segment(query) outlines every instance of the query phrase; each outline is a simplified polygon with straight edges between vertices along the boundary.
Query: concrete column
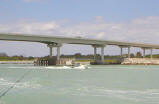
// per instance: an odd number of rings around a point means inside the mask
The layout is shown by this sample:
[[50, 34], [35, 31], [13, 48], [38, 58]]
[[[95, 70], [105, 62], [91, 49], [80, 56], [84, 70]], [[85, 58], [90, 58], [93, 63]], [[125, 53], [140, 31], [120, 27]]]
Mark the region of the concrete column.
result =
[[63, 45], [59, 43], [47, 43], [47, 45], [50, 49], [50, 58], [52, 58], [53, 54], [53, 47], [57, 47], [57, 59], [61, 58], [60, 57], [60, 47]]
[[96, 58], [97, 50], [96, 46], [94, 46], [94, 61], [96, 61]]
[[101, 60], [103, 64], [104, 62], [104, 46], [102, 46], [101, 49]]
[[151, 51], [150, 56], [151, 60], [153, 58], [152, 53], [153, 49], [151, 47], [150, 51]]
[[143, 58], [145, 58], [145, 48], [143, 48]]
[[53, 47], [51, 46], [49, 46], [50, 50], [50, 59], [53, 55]]
[[57, 60], [61, 59], [60, 58], [60, 47], [57, 47]]
[[53, 54], [53, 44], [49, 44], [47, 45], [49, 48], [50, 53], [49, 57], [52, 58]]
[[128, 47], [128, 58], [130, 58], [130, 47]]
[[120, 47], [121, 51], [121, 53], [120, 54], [122, 58], [123, 55], [123, 49], [124, 48]]

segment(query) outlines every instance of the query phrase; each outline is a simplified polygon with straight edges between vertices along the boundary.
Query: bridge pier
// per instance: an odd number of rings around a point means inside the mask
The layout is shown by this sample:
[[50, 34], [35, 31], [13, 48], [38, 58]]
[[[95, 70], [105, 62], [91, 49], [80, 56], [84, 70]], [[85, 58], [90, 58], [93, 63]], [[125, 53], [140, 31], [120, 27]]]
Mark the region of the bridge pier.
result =
[[52, 58], [53, 54], [53, 45], [51, 44], [46, 45], [49, 47], [49, 54], [50, 52], [49, 57]]
[[143, 50], [143, 57], [144, 59], [146, 55], [145, 54], [146, 49], [150, 50], [150, 59], [154, 58], [153, 57], [153, 48], [142, 48]]
[[102, 46], [101, 49], [101, 62], [104, 63], [104, 47], [106, 46]]
[[52, 58], [53, 56], [53, 48], [56, 47], [57, 47], [57, 60], [61, 59], [60, 58], [60, 47], [63, 45], [59, 43], [47, 43], [47, 47], [48, 46], [50, 50], [50, 54], [49, 57]]
[[123, 54], [123, 48], [128, 48], [128, 58], [130, 58], [130, 48], [132, 47], [128, 46], [119, 46], [120, 48], [120, 55], [122, 58]]
[[129, 45], [128, 50], [128, 58], [130, 58], [130, 49], [131, 47]]
[[95, 46], [94, 46], [94, 61], [96, 61], [97, 47]]
[[152, 52], [153, 54], [153, 49], [151, 47], [150, 52], [150, 56], [151, 60], [153, 57]]
[[143, 58], [145, 58], [145, 48], [141, 48], [143, 49]]
[[60, 47], [57, 47], [57, 60], [61, 59], [60, 58]]
[[105, 45], [92, 45], [94, 49], [94, 61], [96, 62], [97, 61], [96, 56], [97, 52], [97, 48], [101, 48], [101, 62], [103, 65], [104, 61], [104, 49]]
[[50, 49], [50, 59], [53, 55], [53, 47], [49, 47]]
[[120, 47], [120, 56], [123, 56], [123, 47]]

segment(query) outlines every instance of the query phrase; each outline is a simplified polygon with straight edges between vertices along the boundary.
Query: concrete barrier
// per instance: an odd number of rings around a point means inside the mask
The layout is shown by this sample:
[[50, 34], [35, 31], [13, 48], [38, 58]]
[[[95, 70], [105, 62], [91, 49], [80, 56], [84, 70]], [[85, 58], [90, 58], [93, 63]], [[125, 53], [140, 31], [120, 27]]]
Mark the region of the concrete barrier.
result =
[[159, 59], [155, 59], [143, 58], [126, 58], [122, 61], [124, 62], [121, 62], [121, 64], [126, 65], [159, 65]]

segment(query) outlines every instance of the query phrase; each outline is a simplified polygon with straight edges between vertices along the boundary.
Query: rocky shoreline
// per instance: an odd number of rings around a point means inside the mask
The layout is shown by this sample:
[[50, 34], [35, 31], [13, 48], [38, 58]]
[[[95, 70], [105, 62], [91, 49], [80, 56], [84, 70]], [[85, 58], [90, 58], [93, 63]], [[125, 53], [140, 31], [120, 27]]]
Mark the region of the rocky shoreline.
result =
[[159, 65], [159, 59], [155, 59], [145, 58], [126, 58], [120, 63], [123, 65]]

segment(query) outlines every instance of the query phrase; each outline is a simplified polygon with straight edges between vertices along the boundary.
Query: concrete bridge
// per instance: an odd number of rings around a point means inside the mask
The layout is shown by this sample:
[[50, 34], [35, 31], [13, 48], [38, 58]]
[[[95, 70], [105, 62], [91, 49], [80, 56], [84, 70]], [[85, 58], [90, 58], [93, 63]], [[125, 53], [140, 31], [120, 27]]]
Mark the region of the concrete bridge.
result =
[[15, 34], [7, 33], [9, 34], [4, 33], [0, 33], [0, 40], [15, 41], [21, 41], [34, 42], [38, 42], [46, 44], [50, 49], [50, 57], [52, 57], [53, 56], [52, 51], [54, 47], [57, 47], [57, 59], [61, 58], [60, 57], [60, 48], [62, 45], [63, 44], [74, 44], [91, 45], [94, 49], [94, 60], [96, 60], [97, 48], [101, 48], [101, 62], [104, 62], [104, 47], [106, 47], [108, 45], [112, 45], [119, 46], [119, 47], [121, 50], [121, 57], [123, 54], [123, 48], [127, 48], [128, 50], [128, 58], [130, 58], [130, 48], [133, 47], [138, 47], [143, 49], [143, 57], [145, 57], [145, 50], [148, 49], [150, 50], [150, 55], [152, 59], [152, 53], [153, 49], [159, 49], [159, 45], [150, 44], [138, 43], [127, 42], [117, 41], [98, 40], [96, 39], [87, 39], [78, 37], [74, 38], [65, 37], [53, 36], [44, 36], [24, 34]]

